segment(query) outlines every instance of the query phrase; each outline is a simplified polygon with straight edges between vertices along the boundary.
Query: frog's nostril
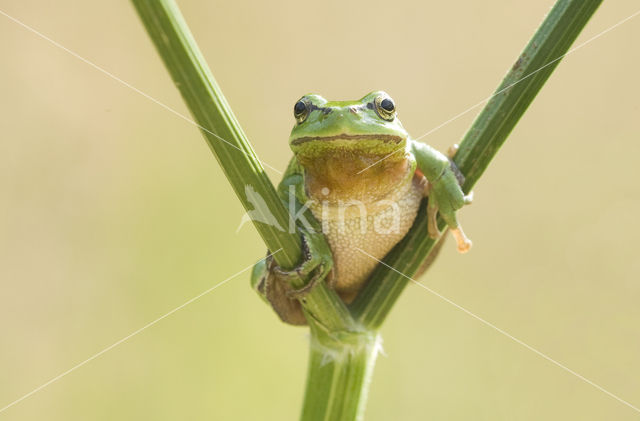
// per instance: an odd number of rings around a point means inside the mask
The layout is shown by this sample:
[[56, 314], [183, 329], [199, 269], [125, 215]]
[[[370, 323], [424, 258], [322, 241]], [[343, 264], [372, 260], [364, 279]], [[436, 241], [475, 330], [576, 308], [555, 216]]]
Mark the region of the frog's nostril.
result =
[[353, 107], [349, 107], [349, 111], [354, 114], [357, 114], [358, 111], [357, 108], [352, 106]]

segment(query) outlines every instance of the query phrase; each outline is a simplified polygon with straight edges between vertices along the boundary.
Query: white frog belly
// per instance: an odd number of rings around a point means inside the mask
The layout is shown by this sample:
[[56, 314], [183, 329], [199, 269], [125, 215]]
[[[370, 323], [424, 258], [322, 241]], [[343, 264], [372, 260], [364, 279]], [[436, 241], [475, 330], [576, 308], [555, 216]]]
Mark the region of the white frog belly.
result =
[[383, 199], [365, 204], [359, 203], [344, 203], [332, 204], [317, 202], [310, 206], [312, 213], [322, 224], [323, 230], [332, 251], [334, 262], [334, 274], [333, 285], [346, 301], [351, 301], [369, 276], [378, 262], [369, 256], [381, 259], [405, 236], [415, 219], [423, 194], [423, 185], [420, 178], [416, 176], [407, 180], [391, 192]]

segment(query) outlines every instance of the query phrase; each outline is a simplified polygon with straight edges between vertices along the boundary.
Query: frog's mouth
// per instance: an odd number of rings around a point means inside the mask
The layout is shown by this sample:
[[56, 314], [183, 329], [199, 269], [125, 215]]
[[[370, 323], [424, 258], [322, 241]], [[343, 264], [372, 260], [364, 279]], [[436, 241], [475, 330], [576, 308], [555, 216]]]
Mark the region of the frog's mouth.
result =
[[292, 145], [298, 145], [309, 142], [318, 141], [326, 142], [337, 140], [375, 140], [383, 142], [383, 143], [400, 144], [404, 139], [400, 136], [384, 134], [361, 134], [359, 135], [343, 134], [327, 136], [307, 136], [296, 139], [291, 142]]

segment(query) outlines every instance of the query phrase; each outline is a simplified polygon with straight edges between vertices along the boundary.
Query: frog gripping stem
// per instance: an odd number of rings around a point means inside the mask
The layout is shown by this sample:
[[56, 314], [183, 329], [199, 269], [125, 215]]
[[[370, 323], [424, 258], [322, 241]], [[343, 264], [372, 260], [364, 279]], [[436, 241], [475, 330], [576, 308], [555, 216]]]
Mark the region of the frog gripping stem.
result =
[[[472, 241], [466, 236], [460, 225], [454, 212], [453, 212], [445, 216], [445, 214], [441, 213], [447, 224], [450, 231], [456, 240], [457, 246], [458, 253], [465, 253], [469, 251], [472, 245]], [[437, 224], [438, 207], [430, 200], [427, 207], [428, 227], [429, 236], [435, 239], [439, 238], [442, 234], [439, 230]], [[473, 197], [472, 193], [464, 197], [464, 204], [470, 204]]]
[[252, 276], [256, 279], [251, 281], [259, 294], [269, 302], [276, 313], [283, 322], [294, 325], [307, 325], [307, 320], [300, 301], [320, 282], [327, 281], [330, 286], [333, 263], [331, 260], [322, 259], [317, 249], [323, 246], [318, 242], [323, 241], [317, 234], [302, 233], [303, 259], [300, 265], [290, 270], [285, 270], [278, 266], [271, 255], [267, 257], [265, 264], [260, 266]]
[[456, 240], [458, 253], [466, 253], [471, 248], [472, 242], [467, 238], [458, 221], [456, 212], [465, 205], [472, 202], [473, 192], [465, 196], [460, 186], [464, 181], [464, 177], [452, 160], [458, 149], [457, 145], [453, 145], [447, 152], [447, 156], [426, 145], [414, 142], [414, 150], [419, 170], [424, 173], [428, 181], [425, 186], [424, 193], [428, 198], [427, 215], [429, 237], [436, 239], [440, 237], [442, 232], [438, 229], [437, 218], [438, 213], [442, 217]]

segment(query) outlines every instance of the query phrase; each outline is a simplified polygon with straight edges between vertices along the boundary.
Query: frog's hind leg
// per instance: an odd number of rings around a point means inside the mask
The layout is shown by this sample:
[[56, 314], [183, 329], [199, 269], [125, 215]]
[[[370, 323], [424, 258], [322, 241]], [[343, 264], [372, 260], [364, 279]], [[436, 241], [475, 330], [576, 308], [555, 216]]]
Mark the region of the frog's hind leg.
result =
[[255, 265], [251, 277], [251, 285], [263, 300], [270, 304], [276, 313], [284, 322], [295, 325], [305, 325], [307, 322], [300, 303], [298, 300], [291, 296], [292, 288], [288, 285], [287, 281], [277, 266], [276, 266], [271, 254], [268, 254], [267, 258], [262, 260]]
[[[427, 213], [428, 233], [429, 237], [433, 239], [437, 239], [441, 237], [441, 233], [438, 227], [437, 220], [438, 210], [437, 206], [433, 205], [431, 200], [427, 199]], [[422, 177], [423, 191], [424, 197], [428, 198], [432, 187], [431, 183], [423, 176]]]
[[455, 228], [451, 228], [450, 230], [456, 240], [457, 244], [457, 249], [459, 253], [464, 253], [468, 252], [472, 245], [472, 241], [466, 236], [460, 225]]
[[[449, 212], [440, 212], [440, 214], [447, 224], [450, 231], [456, 240], [457, 244], [457, 251], [460, 253], [465, 253], [469, 251], [472, 245], [471, 241], [465, 234], [462, 228], [457, 219], [455, 212], [447, 211]], [[472, 194], [464, 197], [465, 204], [472, 199]]]
[[436, 239], [440, 237], [441, 233], [438, 228], [437, 221], [438, 208], [434, 206], [431, 206], [431, 201], [429, 201], [427, 205], [427, 215], [428, 229], [429, 237]]
[[292, 295], [293, 291], [291, 287], [277, 269], [273, 268], [267, 276], [266, 281], [265, 295], [267, 300], [271, 303], [272, 307], [281, 320], [292, 325], [306, 325], [307, 321], [302, 309], [300, 302]]

